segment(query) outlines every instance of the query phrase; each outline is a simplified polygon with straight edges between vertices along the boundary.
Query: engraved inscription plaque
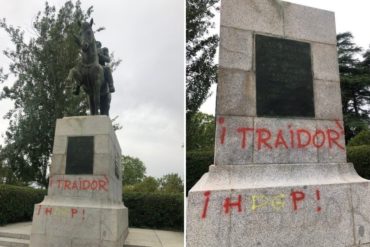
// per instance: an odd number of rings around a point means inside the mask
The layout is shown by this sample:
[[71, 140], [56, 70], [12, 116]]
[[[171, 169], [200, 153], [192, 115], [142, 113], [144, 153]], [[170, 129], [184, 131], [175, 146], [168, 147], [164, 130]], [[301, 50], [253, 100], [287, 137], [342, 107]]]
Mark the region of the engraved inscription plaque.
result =
[[68, 137], [67, 153], [66, 164], [66, 174], [93, 174], [94, 152], [94, 136], [79, 136], [77, 137]]
[[255, 38], [256, 60], [256, 78], [257, 100], [257, 116], [264, 116], [289, 117], [315, 117], [313, 93], [313, 81], [311, 59], [311, 48], [309, 43], [301, 42], [279, 38], [256, 35]]

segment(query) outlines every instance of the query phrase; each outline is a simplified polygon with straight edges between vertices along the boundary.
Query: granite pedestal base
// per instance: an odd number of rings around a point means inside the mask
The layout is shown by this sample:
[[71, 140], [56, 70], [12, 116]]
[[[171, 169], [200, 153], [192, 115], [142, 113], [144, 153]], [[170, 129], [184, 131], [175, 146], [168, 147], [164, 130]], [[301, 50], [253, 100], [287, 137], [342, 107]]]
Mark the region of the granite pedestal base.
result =
[[63, 247], [122, 247], [127, 236], [128, 232], [128, 209], [122, 205], [92, 203], [88, 201], [73, 199], [75, 200], [59, 201], [48, 197], [41, 203], [35, 205], [35, 209], [33, 219], [31, 240], [32, 246]]
[[314, 246], [319, 247], [342, 247], [367, 246], [370, 242], [370, 182], [358, 176], [350, 163], [333, 163], [321, 164], [271, 164], [240, 166], [210, 166], [209, 172], [204, 175], [190, 191], [188, 197], [187, 224], [187, 247], [194, 247], [231, 246], [292, 247]]
[[71, 117], [58, 119], [55, 134], [52, 161], [49, 179], [48, 194], [41, 203], [35, 205], [34, 209], [30, 243], [30, 247], [122, 247], [128, 233], [128, 210], [122, 202], [121, 150], [112, 126], [111, 120], [105, 116], [86, 116], [82, 117]]

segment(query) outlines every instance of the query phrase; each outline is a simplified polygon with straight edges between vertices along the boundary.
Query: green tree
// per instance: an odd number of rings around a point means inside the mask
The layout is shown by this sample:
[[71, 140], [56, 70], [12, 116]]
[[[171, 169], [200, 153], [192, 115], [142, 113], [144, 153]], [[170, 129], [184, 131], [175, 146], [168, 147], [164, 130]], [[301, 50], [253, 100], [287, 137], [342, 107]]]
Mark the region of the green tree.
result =
[[184, 185], [183, 187], [183, 182], [181, 178], [178, 174], [172, 173], [170, 174], [165, 175], [159, 179], [160, 188], [160, 192], [161, 191], [165, 193], [183, 193]]
[[133, 187], [133, 191], [137, 192], [152, 193], [157, 192], [159, 187], [159, 182], [154, 177], [150, 176], [146, 177], [141, 182], [134, 185]]
[[[337, 34], [338, 61], [339, 63], [340, 79], [342, 94], [342, 103], [344, 118], [346, 137], [346, 141], [348, 141], [353, 137], [363, 130], [368, 128], [369, 118], [368, 114], [369, 114], [368, 106], [370, 99], [370, 72], [368, 64], [369, 62], [369, 53], [362, 54], [362, 49], [353, 42], [353, 37], [351, 33], [347, 32], [345, 33]], [[363, 55], [364, 60], [360, 60], [361, 55]]]
[[134, 185], [143, 181], [144, 177], [145, 179], [146, 168], [143, 162], [139, 159], [134, 157], [128, 156], [122, 156], [122, 182], [124, 186], [129, 185]]
[[206, 114], [198, 112], [193, 115], [191, 119], [189, 119], [187, 127], [188, 131], [186, 135], [186, 147], [187, 151], [196, 150], [213, 150], [214, 146], [215, 132], [215, 117], [211, 115]]
[[[36, 35], [26, 42], [24, 38], [24, 32], [20, 29], [7, 24], [5, 19], [0, 20], [0, 28], [9, 35], [14, 45], [14, 50], [9, 49], [2, 52], [10, 59], [9, 72], [16, 78], [11, 87], [4, 87], [0, 98], [13, 100], [15, 106], [4, 117], [9, 120], [9, 127], [5, 134], [5, 144], [1, 151], [1, 161], [4, 167], [8, 167], [13, 173], [13, 177], [26, 184], [35, 181], [42, 185], [47, 186], [46, 171], [50, 162], [56, 119], [65, 116], [86, 114], [87, 107], [84, 94], [78, 97], [72, 95], [67, 89], [70, 85], [66, 84], [65, 80], [69, 71], [74, 65], [79, 53], [79, 48], [75, 42], [72, 34], [78, 33], [79, 29], [77, 22], [87, 20], [93, 11], [91, 6], [86, 12], [81, 9], [80, 2], [67, 1], [58, 11], [46, 2], [43, 12], [39, 12], [33, 23], [33, 29]], [[0, 69], [0, 78], [3, 82], [8, 76]]]
[[214, 13], [217, 9], [216, 4], [220, 1], [216, 0], [186, 0], [186, 58], [187, 62], [186, 67], [186, 107], [187, 119], [190, 119], [193, 114], [198, 111], [199, 108], [209, 95], [209, 90], [212, 84], [216, 82], [216, 73], [217, 67], [214, 63], [214, 59], [218, 42], [218, 35], [211, 35], [209, 31], [213, 26], [212, 18], [214, 17]]

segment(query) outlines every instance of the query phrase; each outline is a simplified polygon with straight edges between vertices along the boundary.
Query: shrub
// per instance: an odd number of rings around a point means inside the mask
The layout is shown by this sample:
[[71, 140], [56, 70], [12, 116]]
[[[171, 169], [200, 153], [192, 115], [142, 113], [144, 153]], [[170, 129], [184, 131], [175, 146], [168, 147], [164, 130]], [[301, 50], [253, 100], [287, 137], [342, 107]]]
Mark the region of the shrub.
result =
[[349, 146], [347, 147], [347, 151], [348, 161], [353, 163], [356, 170], [358, 174], [364, 178], [369, 179], [370, 179], [370, 145], [363, 145], [359, 146]]
[[11, 223], [24, 221], [28, 221], [32, 219], [34, 208], [34, 204], [41, 202], [46, 194], [46, 190], [33, 189], [28, 187], [24, 187], [8, 185], [0, 185], [0, 225]]
[[130, 193], [123, 193], [123, 199], [125, 206], [129, 208], [129, 227], [149, 228], [164, 229], [179, 230], [183, 230], [184, 206], [183, 194], [149, 193], [130, 192]]
[[[129, 227], [149, 228], [162, 229], [183, 230], [184, 205], [183, 194], [151, 193], [123, 192], [124, 205], [129, 208]], [[26, 221], [31, 221], [34, 209], [34, 204], [41, 202], [46, 194], [46, 190], [40, 190], [27, 187], [14, 186], [10, 185], [0, 185], [0, 225], [10, 223]]]
[[208, 169], [211, 164], [213, 164], [214, 157], [214, 153], [213, 150], [208, 150], [204, 151], [191, 151], [187, 152], [186, 157], [186, 194], [202, 176], [204, 173], [208, 172]]
[[370, 130], [363, 130], [349, 141], [348, 146], [357, 146], [366, 145], [370, 145]]

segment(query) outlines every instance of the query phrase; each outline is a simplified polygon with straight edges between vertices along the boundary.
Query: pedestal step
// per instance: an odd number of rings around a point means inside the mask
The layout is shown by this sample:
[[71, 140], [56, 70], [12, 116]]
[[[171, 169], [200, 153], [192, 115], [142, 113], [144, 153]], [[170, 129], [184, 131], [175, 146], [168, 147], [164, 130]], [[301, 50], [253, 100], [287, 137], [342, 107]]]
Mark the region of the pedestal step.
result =
[[23, 239], [28, 240], [30, 239], [30, 235], [28, 234], [17, 233], [7, 232], [0, 232], [0, 237], [8, 238]]
[[5, 247], [28, 247], [29, 245], [29, 240], [27, 239], [23, 239], [7, 237], [0, 237], [0, 247], [4, 246]]

